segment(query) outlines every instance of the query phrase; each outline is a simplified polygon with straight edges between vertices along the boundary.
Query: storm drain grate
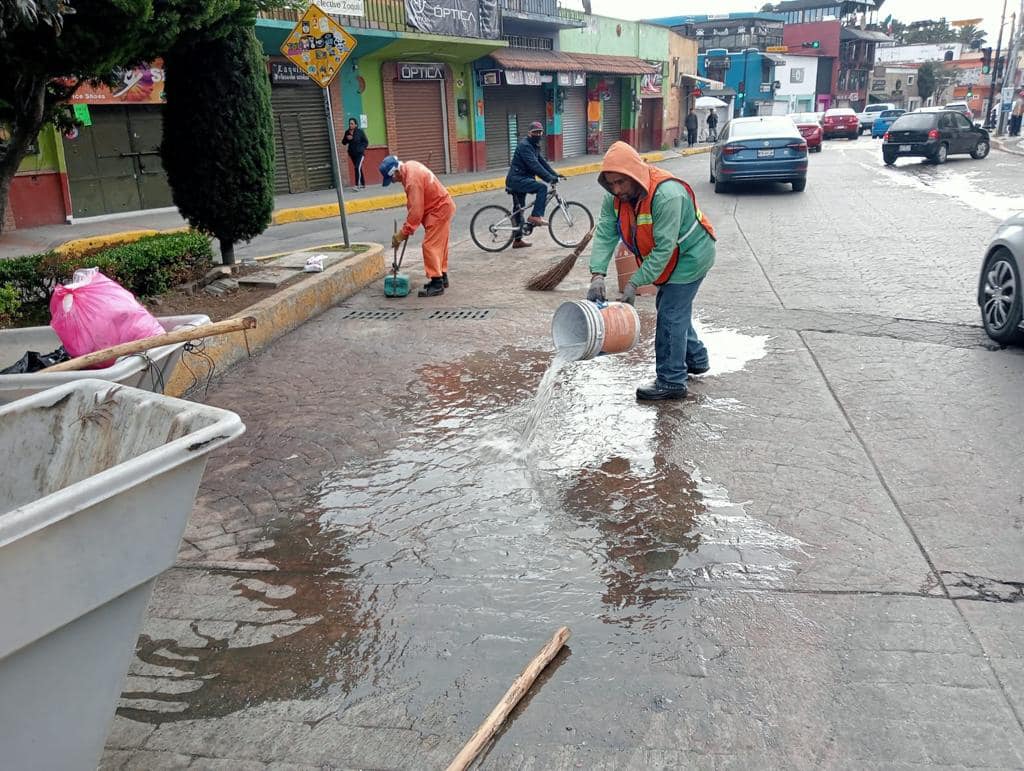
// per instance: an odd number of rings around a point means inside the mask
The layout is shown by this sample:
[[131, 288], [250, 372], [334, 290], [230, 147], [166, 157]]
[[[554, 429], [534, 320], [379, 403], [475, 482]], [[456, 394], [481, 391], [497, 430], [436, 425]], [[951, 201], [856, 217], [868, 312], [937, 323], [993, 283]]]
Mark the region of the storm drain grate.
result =
[[451, 309], [449, 310], [433, 310], [426, 319], [466, 320], [487, 319], [491, 313], [491, 309]]
[[341, 318], [351, 320], [392, 320], [397, 319], [405, 315], [406, 311], [402, 310], [350, 310]]

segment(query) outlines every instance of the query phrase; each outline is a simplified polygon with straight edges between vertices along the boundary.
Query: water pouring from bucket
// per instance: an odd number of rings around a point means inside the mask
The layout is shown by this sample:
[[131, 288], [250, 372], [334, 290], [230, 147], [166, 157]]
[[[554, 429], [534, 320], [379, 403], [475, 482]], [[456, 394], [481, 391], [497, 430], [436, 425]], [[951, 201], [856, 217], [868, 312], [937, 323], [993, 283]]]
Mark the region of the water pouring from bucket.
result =
[[564, 302], [556, 310], [552, 320], [552, 335], [557, 355], [569, 361], [590, 359], [603, 354], [623, 353], [634, 347], [640, 339], [640, 321], [636, 309], [630, 304], [616, 302], [598, 303], [582, 300]]

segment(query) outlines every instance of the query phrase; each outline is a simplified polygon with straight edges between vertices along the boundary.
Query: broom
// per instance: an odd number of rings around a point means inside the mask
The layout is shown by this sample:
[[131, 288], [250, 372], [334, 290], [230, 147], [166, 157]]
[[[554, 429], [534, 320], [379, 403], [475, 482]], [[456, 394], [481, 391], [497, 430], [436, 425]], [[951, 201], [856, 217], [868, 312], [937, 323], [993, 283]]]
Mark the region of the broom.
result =
[[554, 289], [565, 279], [574, 266], [581, 253], [589, 243], [595, 230], [592, 228], [583, 238], [570, 255], [562, 259], [542, 272], [535, 275], [528, 281], [525, 288], [531, 291], [550, 291]]

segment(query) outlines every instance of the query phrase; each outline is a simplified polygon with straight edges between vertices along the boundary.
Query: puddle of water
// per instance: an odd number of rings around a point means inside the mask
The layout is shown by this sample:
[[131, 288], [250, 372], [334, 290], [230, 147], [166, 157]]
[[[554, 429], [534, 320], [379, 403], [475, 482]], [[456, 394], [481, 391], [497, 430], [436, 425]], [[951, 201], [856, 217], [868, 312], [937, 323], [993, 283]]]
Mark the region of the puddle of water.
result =
[[[987, 214], [1000, 221], [1004, 220], [1024, 210], [1024, 196], [983, 189], [974, 181], [984, 177], [979, 177], [980, 172], [966, 172], [962, 170], [921, 165], [920, 169], [912, 166], [903, 166], [893, 169], [880, 169], [887, 175], [887, 179], [897, 184], [919, 190], [929, 190], [958, 201], [977, 211]], [[861, 164], [875, 171], [881, 170], [875, 165]]]
[[[141, 637], [137, 654], [142, 665], [164, 673], [155, 685], [125, 692], [120, 715], [150, 723], [221, 716], [268, 702], [330, 700], [337, 710], [369, 694], [407, 691], [406, 709], [413, 715], [465, 677], [465, 661], [454, 655], [460, 634], [485, 635], [493, 643], [521, 641], [523, 614], [604, 621], [594, 645], [626, 646], [653, 629], [682, 623], [680, 604], [697, 585], [756, 587], [780, 584], [793, 566], [802, 545], [751, 516], [686, 459], [679, 440], [705, 409], [720, 416], [743, 409], [736, 400], [707, 397], [662, 409], [636, 403], [632, 390], [653, 365], [650, 335], [630, 353], [583, 362], [551, 363], [550, 353], [508, 349], [421, 368], [403, 400], [381, 419], [396, 422], [406, 431], [398, 446], [375, 457], [356, 458], [324, 477], [292, 520], [280, 522], [270, 547], [249, 556], [265, 559], [276, 570], [258, 575], [222, 574], [234, 593], [226, 608], [210, 608], [208, 618], [249, 618], [245, 621], [194, 624], [187, 639]], [[766, 354], [767, 337], [704, 326], [715, 375], [733, 373]], [[460, 610], [477, 612], [486, 611], [487, 629], [460, 628]], [[585, 677], [601, 664], [575, 663]], [[524, 436], [531, 453], [521, 452]]]

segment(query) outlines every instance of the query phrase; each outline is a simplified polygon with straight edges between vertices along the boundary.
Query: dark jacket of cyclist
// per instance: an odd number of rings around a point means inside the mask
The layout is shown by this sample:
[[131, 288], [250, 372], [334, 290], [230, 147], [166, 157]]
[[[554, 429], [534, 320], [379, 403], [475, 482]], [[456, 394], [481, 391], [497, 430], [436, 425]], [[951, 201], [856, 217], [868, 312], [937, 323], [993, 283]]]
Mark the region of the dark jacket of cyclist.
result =
[[[544, 226], [548, 224], [543, 218], [548, 190], [547, 185], [557, 181], [558, 174], [539, 153], [539, 146], [544, 133], [543, 125], [535, 120], [530, 126], [528, 135], [519, 143], [513, 157], [506, 178], [506, 187], [509, 192], [523, 196], [521, 200], [525, 200], [525, 194], [536, 193], [531, 216], [528, 217], [528, 222], [536, 226]], [[545, 182], [537, 181], [537, 176]]]

